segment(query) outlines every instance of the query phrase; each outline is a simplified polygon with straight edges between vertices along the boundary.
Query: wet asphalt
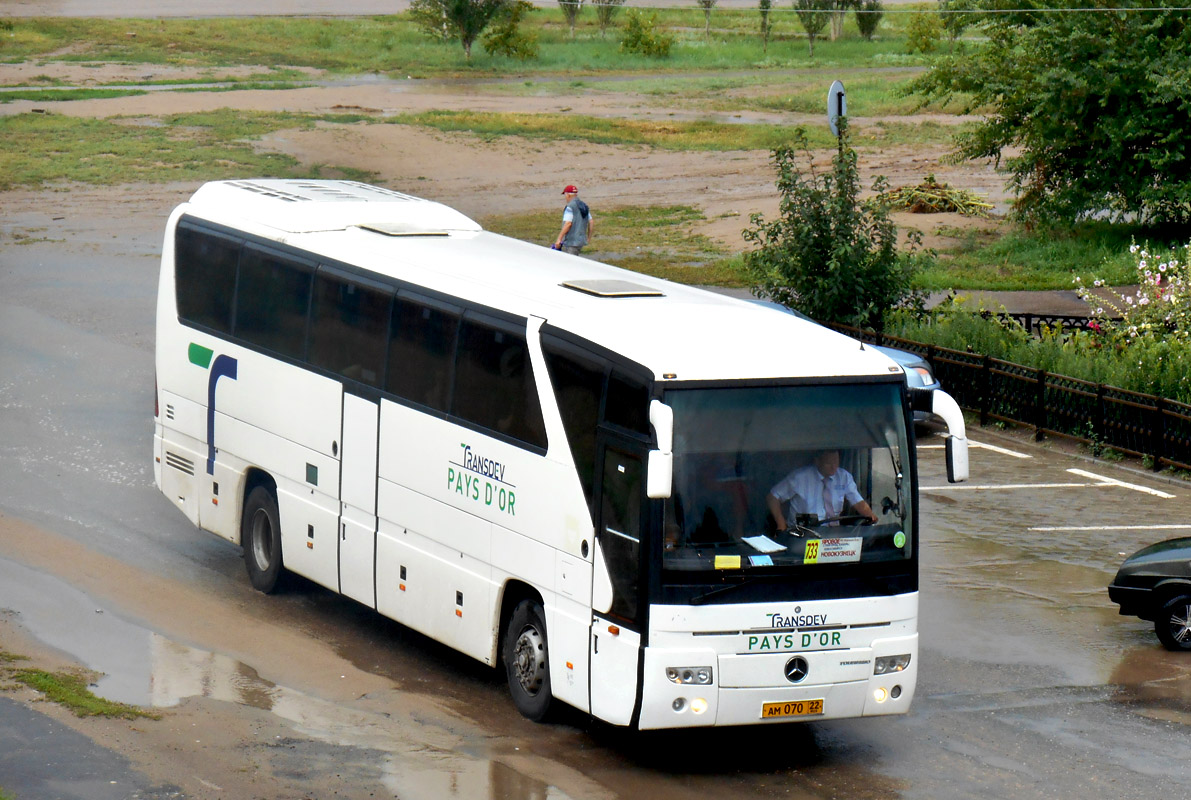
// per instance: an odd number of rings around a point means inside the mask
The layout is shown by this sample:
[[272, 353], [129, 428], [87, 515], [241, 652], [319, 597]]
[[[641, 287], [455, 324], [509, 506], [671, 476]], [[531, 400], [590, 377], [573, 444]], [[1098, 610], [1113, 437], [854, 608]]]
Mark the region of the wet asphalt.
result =
[[[1161, 650], [1146, 622], [1117, 616], [1103, 590], [1122, 557], [1150, 541], [1181, 534], [1168, 528], [1191, 518], [1191, 489], [1148, 475], [988, 431], [975, 430], [972, 480], [962, 488], [945, 485], [938, 441], [924, 440], [920, 449], [922, 500], [921, 672], [913, 710], [905, 717], [818, 723], [793, 728], [633, 736], [571, 716], [552, 726], [524, 726], [492, 674], [350, 603], [313, 588], [268, 602], [273, 626], [312, 641], [330, 641], [345, 659], [398, 685], [441, 698], [479, 731], [438, 761], [410, 757], [413, 744], [353, 740], [348, 716], [326, 730], [296, 726], [284, 716], [296, 705], [317, 705], [321, 718], [335, 719], [335, 705], [258, 679], [269, 663], [242, 664], [214, 642], [203, 652], [175, 641], [169, 626], [150, 629], [126, 609], [106, 607], [50, 574], [0, 554], [0, 607], [41, 641], [105, 675], [98, 689], [118, 700], [169, 704], [196, 691], [171, 677], [203, 664], [202, 682], [233, 687], [218, 699], [261, 710], [292, 726], [288, 747], [269, 751], [279, 771], [300, 776], [345, 763], [359, 779], [344, 797], [380, 796], [381, 779], [403, 781], [401, 797], [687, 797], [1137, 797], [1191, 795], [1191, 722], [1191, 658]], [[152, 486], [153, 312], [161, 226], [169, 209], [188, 189], [95, 219], [60, 218], [51, 210], [9, 210], [0, 226], [43, 230], [44, 241], [0, 248], [0, 509], [141, 571], [217, 594], [243, 590], [242, 566], [235, 549], [193, 529]], [[0, 786], [18, 799], [179, 797], [177, 787], [150, 781], [102, 742], [87, 739], [40, 711], [0, 695]], [[516, 769], [494, 752], [533, 749], [534, 768]], [[1042, 297], [1017, 297], [1009, 310], [1035, 310]], [[416, 742], [423, 733], [413, 724], [400, 733]], [[553, 770], [564, 775], [551, 782], [535, 776]], [[175, 696], [152, 695], [167, 683]]]

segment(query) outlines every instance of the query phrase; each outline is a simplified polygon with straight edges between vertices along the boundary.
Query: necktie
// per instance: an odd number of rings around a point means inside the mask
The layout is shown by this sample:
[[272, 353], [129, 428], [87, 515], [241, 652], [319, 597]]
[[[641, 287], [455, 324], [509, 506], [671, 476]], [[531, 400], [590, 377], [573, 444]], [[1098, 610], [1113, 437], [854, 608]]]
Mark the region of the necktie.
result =
[[833, 509], [833, 504], [830, 486], [830, 482], [828, 477], [824, 477], [822, 495], [825, 518], [829, 518], [835, 516]]

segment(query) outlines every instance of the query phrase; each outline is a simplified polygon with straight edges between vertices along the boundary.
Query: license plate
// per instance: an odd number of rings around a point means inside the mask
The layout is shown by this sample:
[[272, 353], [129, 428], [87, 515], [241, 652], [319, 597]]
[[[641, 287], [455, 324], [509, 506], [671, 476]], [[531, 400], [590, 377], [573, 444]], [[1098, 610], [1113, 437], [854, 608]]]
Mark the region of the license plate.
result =
[[824, 699], [812, 699], [810, 700], [770, 703], [764, 703], [762, 709], [762, 718], [766, 719], [799, 716], [819, 715], [824, 713], [823, 707]]

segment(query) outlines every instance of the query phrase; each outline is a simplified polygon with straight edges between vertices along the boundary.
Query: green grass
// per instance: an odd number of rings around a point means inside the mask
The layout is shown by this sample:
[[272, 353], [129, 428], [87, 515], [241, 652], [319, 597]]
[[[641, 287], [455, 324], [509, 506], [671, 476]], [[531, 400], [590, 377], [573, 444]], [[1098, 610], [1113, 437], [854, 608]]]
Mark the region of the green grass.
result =
[[160, 119], [87, 119], [52, 115], [28, 114], [0, 117], [0, 139], [7, 143], [0, 151], [0, 191], [16, 186], [74, 182], [104, 185], [140, 181], [210, 180], [265, 175], [280, 177], [345, 177], [367, 181], [371, 174], [358, 170], [300, 165], [290, 156], [255, 151], [251, 142], [266, 134], [280, 129], [311, 127], [320, 119], [342, 122], [352, 122], [360, 118], [348, 115], [319, 116], [233, 111], [173, 115]]
[[48, 103], [75, 100], [108, 99], [118, 97], [142, 95], [148, 93], [144, 90], [132, 88], [126, 89], [104, 88], [82, 88], [78, 89], [39, 89], [17, 90], [0, 92], [0, 103], [7, 103], [22, 100], [37, 102]]
[[0, 787], [0, 800], [16, 800], [16, 796], [12, 794], [7, 791], [2, 787]]
[[144, 711], [134, 706], [108, 701], [93, 694], [87, 687], [86, 681], [76, 675], [62, 672], [53, 673], [38, 669], [21, 669], [12, 671], [11, 678], [43, 694], [49, 700], [67, 708], [79, 717], [97, 716], [128, 719], [146, 718], [159, 719], [159, 715]]
[[50, 59], [81, 62], [110, 61], [197, 66], [244, 64], [305, 66], [346, 73], [435, 74], [500, 70], [534, 73], [673, 71], [810, 67], [924, 65], [925, 57], [906, 54], [902, 37], [893, 27], [870, 43], [859, 38], [851, 19], [845, 36], [836, 42], [818, 41], [813, 60], [794, 14], [788, 9], [774, 9], [774, 32], [767, 52], [762, 52], [756, 10], [715, 10], [711, 42], [704, 40], [702, 12], [697, 8], [664, 9], [658, 13], [659, 24], [677, 37], [670, 59], [659, 60], [620, 52], [618, 28], [601, 37], [594, 12], [582, 13], [573, 40], [558, 8], [544, 8], [528, 14], [526, 27], [538, 36], [541, 57], [527, 63], [488, 55], [477, 42], [469, 65], [458, 43], [446, 45], [425, 35], [404, 16], [325, 19], [290, 17], [202, 19], [111, 19], [25, 18], [12, 20], [13, 29], [0, 45], [0, 60]]
[[[684, 283], [735, 286], [742, 286], [733, 255], [707, 237], [692, 233], [692, 227], [706, 219], [700, 211], [688, 206], [628, 207], [594, 210], [595, 234], [583, 254], [631, 270]], [[491, 217], [482, 221], [486, 229], [523, 240], [546, 245], [553, 241], [561, 224], [561, 210]]]
[[[456, 111], [429, 111], [391, 116], [390, 122], [426, 126], [445, 131], [466, 131], [485, 137], [518, 136], [549, 141], [576, 140], [599, 144], [647, 146], [664, 150], [693, 151], [768, 150], [793, 142], [794, 127], [773, 124], [739, 124], [708, 121], [673, 121], [635, 120], [566, 114], [532, 114]], [[937, 124], [879, 123], [856, 131], [852, 141], [859, 148], [900, 144], [950, 142], [951, 130]], [[823, 125], [804, 128], [810, 147], [823, 148], [834, 146], [836, 140]]]
[[960, 288], [971, 290], [1073, 290], [1073, 277], [1078, 276], [1087, 284], [1098, 278], [1114, 285], [1128, 284], [1136, 281], [1134, 262], [1127, 249], [1132, 241], [1171, 244], [1170, 232], [1161, 232], [1139, 226], [1086, 223], [1069, 230], [1046, 230], [1026, 231], [1015, 225], [1006, 225], [999, 231], [991, 227], [976, 230], [952, 231], [956, 245], [942, 249], [935, 266], [919, 276], [918, 285], [929, 290]]

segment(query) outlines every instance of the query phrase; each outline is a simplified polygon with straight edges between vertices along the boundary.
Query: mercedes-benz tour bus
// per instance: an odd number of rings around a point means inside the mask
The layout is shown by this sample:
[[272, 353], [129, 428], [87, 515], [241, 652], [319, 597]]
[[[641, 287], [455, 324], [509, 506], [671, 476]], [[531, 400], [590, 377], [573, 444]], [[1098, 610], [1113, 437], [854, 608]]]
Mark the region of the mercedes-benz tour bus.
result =
[[[967, 452], [960, 409], [942, 391], [912, 398], [900, 367], [871, 347], [789, 314], [496, 235], [444, 205], [351, 181], [248, 180], [207, 183], [172, 213], [166, 227], [157, 307], [155, 477], [159, 489], [197, 526], [242, 547], [252, 585], [268, 594], [294, 572], [505, 672], [520, 713], [539, 721], [560, 701], [614, 724], [650, 729], [842, 718], [906, 712], [914, 695], [918, 647], [919, 514], [912, 412], [924, 402], [946, 422], [949, 479], [966, 478]], [[836, 498], [782, 494], [783, 529], [769, 506], [776, 487], [826, 452], [840, 469]]]

